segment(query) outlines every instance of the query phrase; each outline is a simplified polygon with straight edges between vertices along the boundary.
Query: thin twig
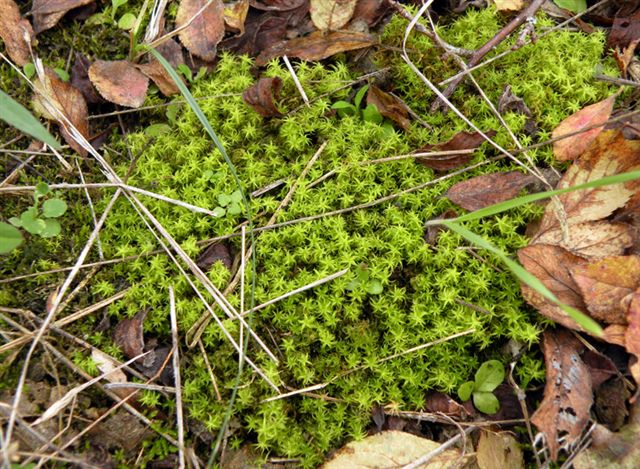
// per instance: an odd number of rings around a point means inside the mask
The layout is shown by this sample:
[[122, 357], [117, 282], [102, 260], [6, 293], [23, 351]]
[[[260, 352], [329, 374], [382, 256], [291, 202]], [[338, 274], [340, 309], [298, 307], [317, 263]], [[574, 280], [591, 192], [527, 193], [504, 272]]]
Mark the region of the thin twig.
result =
[[415, 469], [422, 466], [427, 466], [431, 460], [444, 452], [477, 428], [478, 427], [470, 427], [459, 433], [437, 448], [427, 453], [409, 464], [404, 465], [401, 469]]
[[184, 425], [182, 401], [180, 368], [179, 351], [179, 342], [177, 321], [175, 307], [175, 296], [173, 287], [169, 286], [169, 306], [171, 329], [172, 341], [174, 349], [173, 358], [174, 383], [176, 399], [176, 418], [178, 441], [178, 446], [179, 468], [184, 469], [185, 465], [184, 446]]

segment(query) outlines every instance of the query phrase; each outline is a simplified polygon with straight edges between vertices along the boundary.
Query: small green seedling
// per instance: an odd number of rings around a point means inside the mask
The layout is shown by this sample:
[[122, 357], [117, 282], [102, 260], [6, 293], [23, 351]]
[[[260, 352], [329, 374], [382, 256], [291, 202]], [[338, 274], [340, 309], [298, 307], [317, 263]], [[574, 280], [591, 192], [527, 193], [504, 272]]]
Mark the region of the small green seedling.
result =
[[50, 193], [50, 188], [46, 183], [41, 182], [36, 185], [34, 196], [34, 204], [26, 210], [18, 217], [13, 217], [8, 220], [15, 227], [22, 228], [31, 234], [38, 235], [44, 238], [53, 237], [59, 235], [61, 231], [61, 225], [57, 219], [65, 213], [67, 209], [67, 204], [61, 199], [55, 197], [47, 199], [40, 205], [40, 200], [45, 196]]
[[467, 401], [473, 395], [473, 402], [475, 407], [482, 412], [488, 414], [494, 414], [499, 410], [500, 406], [498, 399], [492, 392], [503, 382], [505, 375], [504, 365], [499, 360], [490, 360], [483, 363], [476, 372], [474, 381], [469, 381], [461, 385], [458, 390], [458, 396], [463, 401]]
[[213, 212], [217, 217], [221, 217], [226, 214], [237, 215], [242, 213], [242, 209], [241, 205], [242, 199], [242, 194], [240, 190], [237, 190], [230, 194], [225, 194], [223, 193], [218, 195], [218, 200], [219, 206], [214, 209]]
[[363, 121], [381, 125], [389, 131], [393, 131], [393, 125], [382, 116], [374, 104], [369, 104], [363, 109], [360, 108], [364, 97], [369, 87], [368, 83], [358, 91], [354, 98], [353, 104], [346, 101], [338, 101], [333, 104], [331, 108], [336, 110], [339, 117], [352, 116], [360, 117]]
[[374, 295], [382, 294], [383, 288], [382, 283], [376, 279], [370, 279], [370, 275], [366, 264], [361, 264], [356, 271], [356, 278], [349, 282], [346, 287], [348, 291], [352, 291], [360, 287], [363, 287], [367, 293]]
[[176, 68], [179, 73], [184, 76], [185, 79], [190, 83], [194, 83], [201, 79], [205, 75], [207, 71], [207, 67], [200, 67], [197, 74], [194, 77], [190, 68], [185, 64], [179, 64]]

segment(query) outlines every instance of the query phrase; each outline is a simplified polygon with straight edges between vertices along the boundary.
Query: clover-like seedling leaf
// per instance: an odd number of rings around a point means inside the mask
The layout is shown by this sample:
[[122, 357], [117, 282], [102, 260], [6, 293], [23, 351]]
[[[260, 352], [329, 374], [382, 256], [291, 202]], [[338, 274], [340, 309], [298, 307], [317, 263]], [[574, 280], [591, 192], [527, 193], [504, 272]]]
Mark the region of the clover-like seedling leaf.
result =
[[356, 274], [358, 283], [364, 283], [368, 282], [369, 278], [369, 272], [366, 267], [362, 266], [360, 266], [357, 270]]
[[561, 8], [571, 11], [573, 13], [578, 13], [582, 12], [587, 9], [587, 4], [586, 0], [554, 0], [554, 3]]
[[369, 281], [366, 287], [366, 289], [367, 293], [375, 295], [382, 293], [383, 289], [382, 283], [378, 280], [374, 279], [370, 281]]
[[357, 111], [356, 107], [349, 103], [345, 101], [338, 101], [332, 105], [331, 108], [336, 110], [339, 116], [342, 117], [347, 116], [351, 116], [356, 115]]
[[227, 213], [231, 214], [232, 215], [237, 215], [241, 213], [242, 211], [241, 205], [238, 203], [232, 202], [227, 208]]
[[497, 360], [490, 360], [483, 363], [475, 374], [475, 383], [474, 392], [491, 392], [504, 381], [505, 373], [503, 364]]
[[232, 203], [240, 204], [242, 201], [242, 192], [238, 189], [231, 194], [230, 197]]
[[22, 223], [20, 219], [20, 218], [15, 217], [11, 217], [8, 221], [9, 221], [9, 223], [15, 227], [22, 227]]
[[360, 283], [358, 280], [354, 279], [347, 283], [347, 284], [345, 287], [347, 290], [352, 291], [356, 289], [360, 284]]
[[22, 244], [23, 240], [23, 236], [21, 232], [16, 228], [5, 222], [0, 222], [0, 254], [4, 254], [8, 253]]
[[38, 198], [48, 194], [50, 191], [50, 189], [47, 183], [43, 182], [39, 182], [35, 187], [35, 194], [36, 198]]
[[475, 407], [482, 412], [486, 414], [493, 415], [499, 410], [500, 406], [499, 402], [496, 396], [491, 392], [486, 392], [475, 391], [473, 394], [473, 402]]
[[59, 222], [54, 218], [50, 218], [43, 220], [45, 225], [41, 232], [39, 233], [43, 238], [47, 238], [56, 236], [60, 234], [61, 230], [61, 226]]
[[216, 217], [221, 217], [225, 215], [226, 214], [226, 210], [222, 207], [215, 207], [213, 211], [213, 215]]
[[363, 121], [377, 124], [381, 124], [383, 121], [383, 117], [378, 110], [374, 104], [368, 104], [366, 108], [362, 111]]
[[28, 218], [30, 219], [21, 219], [22, 227], [27, 231], [32, 234], [41, 234], [46, 226], [45, 221], [38, 218], [34, 219]]
[[131, 13], [128, 12], [123, 15], [120, 18], [118, 22], [118, 28], [128, 31], [132, 29], [135, 25], [137, 19], [135, 15]]
[[458, 389], [458, 397], [459, 397], [461, 401], [465, 401], [469, 400], [473, 391], [475, 384], [473, 381], [468, 381], [461, 385]]
[[369, 88], [369, 84], [365, 85], [359, 90], [355, 96], [354, 100], [354, 104], [356, 109], [359, 109], [363, 98], [365, 94]]
[[55, 218], [59, 217], [65, 213], [67, 209], [67, 204], [62, 199], [54, 198], [44, 201], [42, 208], [42, 212], [44, 217], [51, 218]]
[[222, 193], [217, 196], [218, 203], [219, 203], [221, 207], [225, 207], [230, 204], [232, 200], [230, 195]]

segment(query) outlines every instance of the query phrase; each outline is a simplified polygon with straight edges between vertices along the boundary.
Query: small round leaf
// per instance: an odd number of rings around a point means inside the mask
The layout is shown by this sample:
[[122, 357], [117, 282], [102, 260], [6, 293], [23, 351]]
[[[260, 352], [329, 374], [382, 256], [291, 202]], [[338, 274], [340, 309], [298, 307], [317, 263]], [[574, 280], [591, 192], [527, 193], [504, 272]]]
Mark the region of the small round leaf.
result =
[[40, 182], [36, 185], [35, 189], [35, 193], [37, 197], [43, 196], [49, 193], [50, 190], [48, 184], [44, 182]]
[[232, 215], [237, 215], [241, 213], [242, 212], [242, 208], [240, 204], [233, 202], [227, 207], [227, 212]]
[[67, 209], [67, 205], [64, 201], [60, 199], [54, 198], [55, 199], [50, 199], [44, 202], [42, 207], [43, 215], [48, 218], [56, 218], [60, 216], [65, 213]]
[[483, 363], [475, 374], [475, 391], [486, 392], [490, 392], [503, 382], [505, 375], [504, 365], [498, 360], [490, 360]]
[[231, 202], [231, 198], [229, 195], [222, 193], [217, 196], [218, 204], [219, 202], [220, 206], [225, 207]]
[[473, 391], [474, 386], [474, 382], [470, 381], [468, 381], [460, 386], [458, 389], [458, 397], [459, 397], [461, 401], [465, 401], [469, 400]]
[[18, 247], [23, 241], [23, 237], [21, 232], [16, 228], [4, 222], [0, 222], [0, 254], [4, 254], [9, 252]]
[[226, 214], [226, 210], [222, 207], [216, 207], [213, 211], [213, 215], [216, 217], [221, 217], [225, 215]]
[[30, 218], [26, 219], [22, 219], [22, 225], [25, 230], [32, 234], [41, 234], [44, 229], [45, 229], [46, 225], [44, 220], [39, 218], [33, 219]]
[[382, 283], [378, 280], [374, 279], [367, 283], [366, 291], [370, 294], [377, 295], [381, 293], [382, 293], [383, 289]]
[[473, 399], [474, 405], [477, 409], [486, 414], [492, 415], [499, 411], [500, 406], [499, 402], [497, 398], [493, 393], [489, 392], [477, 392], [477, 391], [473, 393]]
[[118, 27], [121, 29], [126, 30], [132, 30], [135, 25], [137, 17], [131, 13], [126, 13], [119, 19], [118, 23]]
[[56, 236], [60, 234], [61, 230], [61, 226], [57, 219], [48, 218], [50, 219], [44, 219], [45, 227], [40, 234], [43, 238], [47, 238]]

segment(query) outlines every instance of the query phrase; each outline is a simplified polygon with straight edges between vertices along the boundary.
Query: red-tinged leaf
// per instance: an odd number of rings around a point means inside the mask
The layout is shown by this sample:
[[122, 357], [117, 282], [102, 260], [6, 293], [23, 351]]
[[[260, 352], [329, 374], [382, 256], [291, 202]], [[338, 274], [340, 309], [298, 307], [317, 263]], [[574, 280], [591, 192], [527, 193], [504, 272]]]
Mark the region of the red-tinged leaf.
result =
[[518, 171], [512, 171], [503, 173], [494, 173], [475, 177], [461, 182], [454, 185], [446, 192], [445, 196], [458, 205], [467, 210], [471, 211], [476, 210], [501, 202], [514, 198], [529, 184], [534, 180], [533, 176], [522, 173]]
[[[145, 345], [143, 334], [143, 323], [146, 316], [146, 311], [141, 311], [132, 318], [127, 318], [120, 321], [116, 327], [114, 333], [114, 342], [120, 347], [127, 358], [131, 359], [143, 353]], [[146, 360], [148, 357], [142, 357]]]
[[245, 22], [249, 8], [249, 0], [239, 0], [233, 3], [228, 3], [224, 5], [224, 20], [228, 30], [238, 31], [241, 36], [245, 33]]
[[[150, 56], [150, 63], [137, 65], [138, 69], [155, 83], [164, 96], [170, 96], [179, 93], [179, 89], [165, 68], [154, 58]], [[169, 39], [160, 44], [156, 50], [169, 62], [171, 66], [175, 68], [179, 65], [184, 63], [182, 48], [175, 40]]]
[[262, 78], [244, 92], [242, 96], [244, 101], [263, 117], [272, 117], [281, 115], [274, 103], [274, 98], [279, 100], [279, 95], [283, 85], [282, 80], [278, 77], [270, 78]]
[[[640, 142], [625, 139], [620, 131], [603, 131], [596, 139], [589, 149], [567, 170], [556, 188], [561, 189], [600, 179], [604, 177], [618, 174], [640, 168]], [[557, 199], [562, 206], [566, 215], [566, 221], [569, 226], [590, 221], [596, 221], [607, 217], [617, 209], [624, 206], [640, 185], [638, 181], [633, 181], [623, 184], [617, 184], [571, 192], [558, 196]], [[549, 230], [560, 228], [560, 224], [554, 203], [549, 203], [540, 224], [539, 235]]]
[[594, 125], [603, 125], [592, 129], [555, 142], [554, 141], [553, 148], [555, 158], [560, 161], [572, 160], [581, 155], [589, 148], [603, 129], [604, 125], [611, 115], [616, 95], [612, 95], [604, 100], [586, 107], [570, 116], [561, 122], [552, 133], [552, 138], [556, 138], [560, 136], [578, 131]]
[[625, 337], [627, 329], [626, 325], [613, 324], [608, 326], [603, 329], [603, 334], [601, 339], [611, 344], [617, 345], [624, 348], [626, 345]]
[[375, 85], [371, 85], [367, 94], [367, 104], [371, 104], [375, 105], [379, 113], [386, 118], [391, 120], [398, 124], [403, 129], [407, 131], [410, 125], [409, 111], [405, 103], [395, 96], [382, 90]]
[[425, 397], [425, 408], [428, 412], [445, 414], [445, 415], [459, 419], [464, 419], [468, 417], [469, 413], [465, 407], [457, 402], [446, 394], [436, 391], [429, 391]]
[[318, 29], [323, 31], [328, 30], [340, 30], [347, 24], [352, 17], [356, 6], [357, 0], [310, 0], [310, 15], [313, 23]]
[[626, 324], [626, 310], [621, 303], [624, 298], [640, 287], [640, 256], [617, 256], [607, 258], [594, 263], [576, 266], [571, 269], [571, 274], [582, 295], [584, 301], [592, 317], [608, 324]]
[[249, 2], [252, 7], [258, 10], [269, 11], [278, 11], [280, 12], [293, 10], [303, 5], [308, 0], [263, 0], [261, 1], [257, 0], [250, 0]]
[[126, 107], [137, 108], [143, 104], [146, 96], [149, 81], [147, 77], [137, 69], [135, 65], [127, 61], [106, 61], [98, 60], [89, 67], [89, 76], [92, 82], [102, 97], [109, 101]]
[[640, 38], [640, 8], [632, 14], [627, 16], [615, 16], [612, 27], [607, 40], [607, 47], [613, 49], [618, 49], [622, 50], [626, 48], [634, 41]]
[[76, 8], [92, 3], [95, 0], [34, 0], [32, 6], [31, 12], [33, 16], [33, 21], [34, 29], [36, 34], [51, 28], [55, 26], [66, 13]]
[[309, 61], [318, 61], [329, 57], [338, 53], [360, 49], [372, 46], [378, 43], [378, 39], [372, 35], [362, 33], [346, 31], [333, 31], [326, 33], [320, 31], [316, 31], [304, 37], [297, 38], [275, 44], [266, 50], [260, 53], [256, 60], [256, 66], [264, 66], [272, 59], [285, 55], [298, 58]]
[[[469, 150], [475, 149], [481, 145], [485, 140], [479, 133], [462, 131], [458, 133], [447, 142], [432, 145], [428, 145], [417, 151], [420, 152], [431, 152], [446, 151]], [[417, 162], [437, 171], [446, 171], [457, 168], [466, 164], [473, 159], [473, 153], [463, 153], [461, 154], [453, 154], [444, 156], [430, 157], [422, 157], [417, 159]], [[492, 130], [484, 133], [491, 139], [497, 134]]]
[[196, 17], [197, 13], [207, 4], [208, 0], [181, 0], [176, 17], [176, 27], [181, 27], [191, 21], [188, 27], [187, 27], [179, 33], [180, 40], [190, 53], [207, 61], [213, 61], [217, 54], [217, 45], [222, 40], [225, 31], [224, 16], [224, 6], [222, 0], [215, 0], [208, 6]]
[[[518, 258], [525, 269], [536, 277], [563, 303], [583, 312], [587, 310], [586, 306], [583, 301], [579, 290], [570, 273], [571, 268], [586, 263], [586, 260], [567, 251], [557, 246], [538, 244], [534, 244], [518, 250]], [[571, 329], [583, 331], [583, 328], [576, 323], [559, 307], [543, 297], [525, 284], [521, 286], [524, 299], [546, 317]]]
[[34, 86], [36, 93], [33, 103], [36, 110], [48, 119], [56, 121], [59, 125], [62, 136], [69, 145], [82, 156], [86, 156], [86, 150], [75, 140], [67, 129], [67, 122], [57, 120], [57, 114], [60, 113], [65, 116], [84, 137], [88, 138], [89, 130], [87, 105], [81, 92], [68, 83], [62, 81], [55, 72], [47, 68], [45, 71], [44, 82], [35, 79]]
[[582, 344], [567, 331], [546, 331], [543, 337], [543, 349], [546, 366], [546, 382], [543, 401], [531, 418], [532, 423], [543, 433], [553, 461], [557, 460], [560, 447], [559, 443], [561, 435], [567, 446], [576, 442], [580, 437], [590, 418], [590, 409], [593, 402], [591, 377], [587, 368], [583, 362], [580, 355], [583, 349]]
[[583, 361], [589, 370], [591, 376], [593, 389], [598, 389], [603, 383], [611, 378], [620, 374], [619, 370], [613, 361], [605, 355], [595, 350], [586, 350], [582, 356]]
[[22, 18], [18, 7], [13, 0], [0, 0], [0, 37], [3, 41], [8, 55], [18, 66], [22, 66], [31, 61], [30, 50], [29, 45], [34, 37], [34, 32], [28, 20]]
[[628, 69], [635, 57], [635, 51], [637, 47], [640, 42], [640, 36], [631, 42], [628, 46], [621, 50], [617, 48], [613, 50], [613, 54], [612, 54], [618, 65], [620, 72], [622, 78], [628, 78]]
[[359, 0], [356, 5], [355, 11], [354, 11], [352, 23], [357, 21], [362, 22], [370, 28], [376, 26], [392, 8], [389, 3], [383, 0]]
[[640, 291], [633, 292], [634, 293], [627, 312], [627, 317], [628, 327], [625, 334], [625, 344], [627, 352], [635, 356], [635, 362], [630, 367], [630, 371], [637, 385], [640, 385]]

